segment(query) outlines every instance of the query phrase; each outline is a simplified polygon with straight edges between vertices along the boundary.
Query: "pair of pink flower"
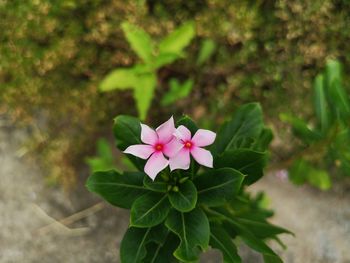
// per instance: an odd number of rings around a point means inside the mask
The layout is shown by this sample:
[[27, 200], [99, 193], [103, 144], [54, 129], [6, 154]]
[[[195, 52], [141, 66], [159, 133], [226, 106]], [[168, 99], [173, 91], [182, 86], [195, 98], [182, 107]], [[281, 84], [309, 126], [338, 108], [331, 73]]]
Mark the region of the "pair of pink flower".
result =
[[[158, 127], [155, 131], [145, 124], [141, 124], [141, 141], [146, 144], [131, 145], [123, 152], [148, 160], [144, 168], [145, 173], [153, 180], [154, 180], [158, 173], [169, 165], [172, 172], [174, 169], [189, 169], [190, 163], [190, 153], [199, 164], [212, 168], [213, 164], [213, 158], [210, 152], [200, 147], [208, 146], [214, 142], [216, 135], [214, 132], [208, 130], [200, 129], [192, 136], [190, 131], [186, 127], [181, 125], [176, 130], [173, 117], [170, 118], [170, 119]], [[165, 159], [166, 155], [169, 159]]]

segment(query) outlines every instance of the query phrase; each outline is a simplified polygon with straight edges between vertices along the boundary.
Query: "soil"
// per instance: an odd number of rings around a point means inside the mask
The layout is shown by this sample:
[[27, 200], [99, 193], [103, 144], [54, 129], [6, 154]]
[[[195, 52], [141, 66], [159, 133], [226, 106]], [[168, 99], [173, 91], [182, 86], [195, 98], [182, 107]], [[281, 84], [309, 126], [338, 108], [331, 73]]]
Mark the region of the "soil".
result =
[[[48, 186], [45, 182], [43, 173], [36, 164], [27, 160], [23, 154], [21, 146], [27, 132], [2, 125], [0, 131], [0, 263], [21, 262], [30, 263], [34, 262], [53, 263], [119, 262], [118, 248], [122, 237], [128, 225], [128, 212], [124, 210], [105, 205], [99, 210], [69, 225], [69, 228], [57, 223], [43, 231], [43, 227], [53, 222], [85, 209], [99, 202], [99, 199], [86, 191], [84, 185], [86, 174], [81, 175], [81, 183], [74, 191], [67, 193], [58, 187]], [[350, 195], [345, 193], [321, 192], [308, 187], [295, 187], [288, 182], [270, 175], [250, 189], [256, 191], [265, 190], [271, 201], [271, 208], [275, 210], [275, 215], [272, 220], [276, 224], [280, 225], [294, 232], [296, 237], [286, 235], [281, 238], [287, 246], [287, 250], [282, 249], [277, 245], [273, 245], [287, 263], [345, 263], [350, 262]], [[260, 257], [243, 247], [241, 251], [243, 262], [260, 262]], [[212, 251], [202, 256], [201, 262], [220, 262], [217, 252]]]

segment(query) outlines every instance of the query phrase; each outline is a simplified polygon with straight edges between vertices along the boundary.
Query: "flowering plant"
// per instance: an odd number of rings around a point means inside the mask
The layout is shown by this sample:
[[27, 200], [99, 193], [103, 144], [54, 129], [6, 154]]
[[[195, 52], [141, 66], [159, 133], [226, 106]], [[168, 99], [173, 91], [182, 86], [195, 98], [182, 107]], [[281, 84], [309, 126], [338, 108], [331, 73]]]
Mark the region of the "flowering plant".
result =
[[223, 124], [216, 134], [212, 131], [199, 129], [189, 117], [185, 116], [178, 121], [176, 128], [172, 117], [155, 130], [139, 122], [135, 117], [119, 116], [115, 119], [114, 132], [118, 148], [128, 155], [139, 171], [120, 174], [114, 170], [95, 172], [87, 181], [88, 190], [96, 193], [113, 205], [131, 210], [130, 225], [122, 241], [120, 250], [121, 262], [197, 262], [201, 253], [210, 247], [218, 249], [222, 252], [224, 262], [242, 262], [237, 250], [239, 239], [263, 255], [265, 262], [282, 262], [279, 256], [265, 243], [265, 239], [274, 239], [280, 242], [277, 235], [290, 232], [280, 227], [268, 223], [267, 219], [272, 213], [260, 206], [259, 199], [254, 199], [245, 191], [246, 187], [255, 182], [263, 176], [263, 171], [266, 161], [266, 150], [272, 138], [272, 132], [264, 126], [261, 109], [258, 104], [252, 103], [238, 109], [231, 120]]

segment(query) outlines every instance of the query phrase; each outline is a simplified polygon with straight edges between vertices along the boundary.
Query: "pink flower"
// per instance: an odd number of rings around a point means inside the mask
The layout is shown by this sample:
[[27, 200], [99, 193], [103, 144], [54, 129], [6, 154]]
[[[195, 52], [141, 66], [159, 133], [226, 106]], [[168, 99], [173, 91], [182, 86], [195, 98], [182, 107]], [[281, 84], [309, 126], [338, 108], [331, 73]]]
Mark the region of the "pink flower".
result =
[[213, 166], [213, 159], [212, 155], [209, 151], [202, 148], [201, 147], [207, 146], [213, 143], [216, 137], [215, 133], [209, 130], [199, 129], [191, 139], [191, 133], [186, 127], [181, 125], [176, 129], [175, 136], [179, 139], [178, 143], [182, 146], [175, 148], [180, 148], [179, 152], [174, 156], [170, 156], [169, 164], [171, 170], [180, 169], [189, 169], [190, 163], [190, 153], [196, 161], [200, 164], [204, 166], [212, 168]]
[[144, 159], [148, 159], [148, 160], [144, 168], [145, 172], [153, 181], [157, 175], [160, 171], [164, 169], [168, 166], [169, 162], [164, 156], [163, 154], [169, 157], [173, 156], [174, 154], [178, 152], [181, 146], [177, 143], [177, 139], [173, 135], [176, 130], [175, 127], [173, 117], [171, 117], [168, 121], [159, 126], [155, 131], [145, 124], [141, 124], [141, 140], [144, 144], [133, 145], [128, 147], [124, 152], [135, 156]]

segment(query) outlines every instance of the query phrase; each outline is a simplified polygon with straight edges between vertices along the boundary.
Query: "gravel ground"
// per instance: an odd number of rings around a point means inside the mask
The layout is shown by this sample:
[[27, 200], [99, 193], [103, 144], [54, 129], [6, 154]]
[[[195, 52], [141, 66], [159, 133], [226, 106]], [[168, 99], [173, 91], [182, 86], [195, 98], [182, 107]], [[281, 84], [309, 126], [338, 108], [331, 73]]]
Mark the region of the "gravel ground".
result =
[[[0, 263], [12, 262], [29, 263], [40, 262], [44, 263], [119, 262], [118, 246], [128, 223], [128, 215], [126, 211], [105, 205], [102, 209], [66, 227], [57, 224], [44, 230], [42, 228], [57, 219], [61, 219], [91, 206], [100, 201], [85, 190], [83, 184], [79, 185], [76, 190], [68, 194], [58, 188], [48, 187], [44, 182], [42, 173], [35, 164], [28, 162], [19, 156], [20, 145], [24, 138], [24, 132], [0, 126]], [[333, 193], [322, 193], [307, 187], [297, 188], [270, 175], [253, 187], [251, 191], [265, 190], [270, 198], [272, 207], [276, 213], [273, 222], [291, 230], [296, 234], [296, 238], [286, 235], [281, 238], [289, 248], [284, 251], [276, 247], [287, 263], [313, 263], [317, 262], [344, 263], [350, 262], [350, 194], [337, 195]], [[255, 263], [259, 261], [259, 257], [243, 250], [245, 261]], [[210, 252], [200, 261], [213, 262], [218, 262], [217, 253]]]

